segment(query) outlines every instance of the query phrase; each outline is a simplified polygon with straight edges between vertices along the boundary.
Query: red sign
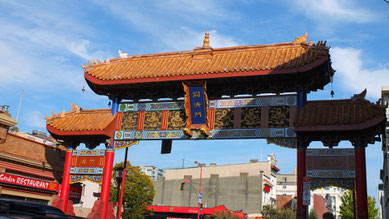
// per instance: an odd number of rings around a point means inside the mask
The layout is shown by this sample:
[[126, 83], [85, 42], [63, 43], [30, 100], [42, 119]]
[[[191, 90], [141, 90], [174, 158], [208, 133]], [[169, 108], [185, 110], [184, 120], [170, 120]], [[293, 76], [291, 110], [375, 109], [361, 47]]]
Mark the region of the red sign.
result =
[[304, 177], [303, 179], [303, 183], [304, 182], [310, 183], [311, 181], [311, 177]]
[[69, 199], [74, 200], [80, 200], [81, 198], [82, 190], [82, 186], [70, 186], [69, 193]]
[[104, 168], [105, 158], [105, 156], [72, 156], [71, 167], [91, 167], [100, 168]]
[[20, 176], [11, 175], [3, 173], [0, 173], [0, 182], [7, 183], [11, 184], [24, 186], [41, 189], [49, 190], [54, 191], [58, 191], [58, 184], [56, 183], [49, 182], [36, 179], [33, 179]]
[[95, 192], [93, 192], [93, 196], [96, 197], [100, 197], [101, 193]]

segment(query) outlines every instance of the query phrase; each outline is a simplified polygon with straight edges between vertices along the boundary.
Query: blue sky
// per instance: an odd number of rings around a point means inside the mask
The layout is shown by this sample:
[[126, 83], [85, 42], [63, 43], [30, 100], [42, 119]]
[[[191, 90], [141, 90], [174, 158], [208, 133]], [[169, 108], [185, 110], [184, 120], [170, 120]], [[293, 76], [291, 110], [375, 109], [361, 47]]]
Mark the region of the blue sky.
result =
[[[210, 0], [118, 1], [38, 1], [0, 1], [0, 105], [9, 105], [12, 116], [15, 120], [22, 91], [24, 95], [19, 117], [19, 127], [21, 131], [30, 132], [34, 129], [46, 130], [44, 116], [51, 116], [51, 112], [70, 111], [72, 102], [86, 109], [107, 108], [108, 97], [95, 95], [84, 82], [82, 64], [87, 64], [88, 60], [113, 58], [118, 57], [118, 49], [131, 55], [183, 50], [190, 50], [201, 45], [205, 30], [210, 31], [210, 45], [215, 48], [230, 46], [278, 43], [293, 41], [295, 37], [308, 33], [308, 41], [326, 40], [331, 48], [330, 52], [335, 74], [333, 86], [336, 99], [349, 98], [367, 88], [367, 98], [374, 102], [380, 98], [380, 86], [389, 85], [389, 5], [382, 1], [321, 0], [313, 1], [305, 0], [285, 1], [257, 0], [226, 1]], [[160, 155], [160, 142], [143, 142], [129, 149], [129, 160], [135, 165], [150, 164], [163, 168], [180, 167], [184, 161], [184, 166], [192, 166], [194, 160], [204, 163], [214, 162], [220, 164], [244, 163], [252, 159], [265, 159], [268, 154], [275, 153], [282, 173], [290, 173], [296, 164], [296, 154], [294, 150], [266, 144], [266, 140], [230, 140], [226, 141], [174, 141], [172, 153], [168, 155]], [[382, 166], [381, 142], [367, 147], [368, 194], [376, 196], [379, 179], [379, 170]], [[330, 99], [331, 85], [327, 85], [324, 90], [308, 95], [308, 99]], [[115, 163], [124, 158], [124, 149], [116, 153]], [[347, 141], [340, 145], [345, 148], [350, 145]], [[85, 93], [80, 92], [83, 86], [87, 87]]]

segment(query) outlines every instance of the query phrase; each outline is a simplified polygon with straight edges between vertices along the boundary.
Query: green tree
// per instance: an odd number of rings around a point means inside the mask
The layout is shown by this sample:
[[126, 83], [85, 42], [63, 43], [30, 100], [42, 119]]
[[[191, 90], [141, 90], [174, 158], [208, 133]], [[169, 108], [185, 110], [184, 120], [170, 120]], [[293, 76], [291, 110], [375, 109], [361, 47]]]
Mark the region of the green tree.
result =
[[266, 213], [266, 218], [277, 219], [295, 219], [296, 217], [296, 215], [292, 208], [272, 208], [271, 206], [267, 205], [265, 205], [264, 207], [263, 205], [263, 209]]
[[[122, 217], [125, 218], [137, 219], [138, 218], [144, 218], [146, 211], [146, 207], [152, 203], [155, 193], [154, 187], [150, 178], [150, 177], [142, 173], [139, 168], [132, 166], [127, 160], [126, 171], [126, 176], [124, 189], [123, 200], [123, 208]], [[110, 199], [111, 202], [116, 203], [117, 199], [117, 184], [116, 180], [113, 180], [110, 191], [112, 195]], [[114, 166], [113, 175], [113, 179], [115, 179], [115, 175], [117, 167], [123, 167], [124, 162], [120, 162]]]
[[239, 217], [235, 215], [234, 216], [232, 212], [225, 213], [227, 212], [220, 211], [217, 211], [216, 213], [212, 215], [207, 217], [207, 218], [212, 219], [239, 219]]
[[309, 214], [309, 219], [318, 219], [318, 216], [315, 210], [315, 209], [312, 208]]
[[[343, 219], [353, 219], [354, 217], [354, 210], [353, 195], [352, 191], [347, 191], [341, 198], [340, 214], [340, 218]], [[378, 218], [378, 213], [379, 209], [375, 207], [376, 203], [376, 201], [374, 197], [368, 196], [368, 218], [370, 219], [374, 219]]]

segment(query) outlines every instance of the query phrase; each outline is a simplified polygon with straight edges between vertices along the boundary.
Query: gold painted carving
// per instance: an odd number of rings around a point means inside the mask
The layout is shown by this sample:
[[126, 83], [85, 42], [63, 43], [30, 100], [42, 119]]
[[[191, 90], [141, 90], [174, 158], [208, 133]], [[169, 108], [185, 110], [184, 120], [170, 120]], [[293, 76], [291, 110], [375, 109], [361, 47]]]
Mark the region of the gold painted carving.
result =
[[138, 122], [139, 115], [138, 112], [124, 112], [123, 115], [121, 130], [126, 131], [132, 131], [137, 130]]
[[269, 128], [282, 128], [289, 127], [289, 107], [285, 106], [278, 106], [276, 107], [269, 107]]
[[261, 126], [261, 108], [259, 107], [252, 107], [248, 108], [242, 108], [241, 115], [241, 128], [245, 129], [246, 128], [260, 128]]
[[293, 43], [295, 44], [306, 43], [307, 37], [308, 34], [306, 32], [303, 36], [297, 37], [295, 39]]
[[170, 130], [178, 130], [182, 129], [186, 127], [185, 118], [185, 111], [181, 110], [171, 110], [173, 111], [169, 111], [168, 120], [168, 125], [167, 129]]
[[232, 129], [233, 127], [233, 116], [234, 112], [233, 109], [216, 109], [215, 112], [215, 129]]
[[161, 130], [162, 118], [162, 111], [152, 111], [150, 112], [145, 112], [145, 117], [143, 130]]

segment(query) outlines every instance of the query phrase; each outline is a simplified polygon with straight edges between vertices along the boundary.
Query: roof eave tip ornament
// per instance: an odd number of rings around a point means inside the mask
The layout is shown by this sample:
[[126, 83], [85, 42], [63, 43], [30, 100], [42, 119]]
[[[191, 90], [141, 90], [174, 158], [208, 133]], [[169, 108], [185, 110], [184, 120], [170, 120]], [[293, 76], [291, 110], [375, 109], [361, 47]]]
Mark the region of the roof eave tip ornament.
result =
[[293, 42], [293, 44], [296, 44], [307, 43], [306, 39], [307, 41], [307, 36], [308, 36], [307, 32], [302, 36], [298, 37], [297, 36]]
[[367, 89], [366, 88], [359, 94], [354, 94], [352, 98], [351, 97], [352, 100], [361, 99], [365, 99], [366, 93], [367, 93]]
[[210, 47], [209, 44], [210, 40], [209, 42], [209, 34], [208, 29], [205, 34], [205, 36], [203, 42], [203, 48], [209, 48]]

